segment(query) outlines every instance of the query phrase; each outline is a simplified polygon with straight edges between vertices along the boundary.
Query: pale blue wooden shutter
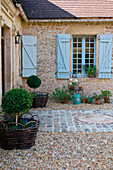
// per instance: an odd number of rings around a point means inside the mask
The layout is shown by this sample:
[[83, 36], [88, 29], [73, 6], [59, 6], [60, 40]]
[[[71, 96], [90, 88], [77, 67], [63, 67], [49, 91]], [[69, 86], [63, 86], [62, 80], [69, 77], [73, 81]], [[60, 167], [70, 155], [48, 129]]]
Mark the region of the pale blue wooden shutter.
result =
[[112, 50], [112, 35], [106, 35], [102, 34], [101, 36], [100, 34], [100, 39], [99, 54], [99, 67], [98, 78], [111, 78], [111, 66]]
[[27, 36], [23, 35], [22, 38], [22, 77], [28, 77], [32, 75], [37, 75], [37, 37], [35, 36]]
[[69, 79], [70, 77], [70, 35], [68, 34], [57, 34], [57, 42], [56, 40], [57, 46], [56, 51], [57, 59], [56, 74], [56, 78], [61, 79]]

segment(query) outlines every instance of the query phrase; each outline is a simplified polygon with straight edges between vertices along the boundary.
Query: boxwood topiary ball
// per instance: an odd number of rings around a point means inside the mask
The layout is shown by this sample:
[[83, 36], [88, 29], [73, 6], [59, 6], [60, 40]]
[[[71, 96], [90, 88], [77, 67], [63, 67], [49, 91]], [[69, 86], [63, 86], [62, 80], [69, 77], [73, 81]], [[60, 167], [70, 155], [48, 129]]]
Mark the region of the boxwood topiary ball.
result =
[[27, 90], [21, 89], [15, 88], [17, 89], [13, 89], [6, 93], [2, 98], [2, 103], [1, 108], [2, 106], [2, 111], [3, 111], [8, 114], [14, 114], [14, 116], [17, 112], [18, 114], [20, 113], [24, 113], [28, 111], [32, 105], [33, 100], [34, 96], [32, 93], [25, 91]]
[[27, 83], [30, 88], [34, 88], [34, 89], [39, 87], [41, 84], [41, 79], [38, 77], [34, 75], [30, 76], [27, 80]]

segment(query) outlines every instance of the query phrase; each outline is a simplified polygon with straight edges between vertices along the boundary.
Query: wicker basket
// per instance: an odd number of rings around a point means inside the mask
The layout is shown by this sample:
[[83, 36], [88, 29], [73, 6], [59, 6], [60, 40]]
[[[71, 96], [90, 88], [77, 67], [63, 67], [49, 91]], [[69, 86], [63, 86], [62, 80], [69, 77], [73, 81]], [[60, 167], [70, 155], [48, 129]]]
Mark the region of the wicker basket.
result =
[[[34, 144], [35, 146], [35, 139], [37, 135], [37, 132], [39, 127], [40, 121], [39, 122], [39, 117], [36, 115], [34, 115], [29, 119], [32, 120], [34, 116], [37, 116], [38, 118], [38, 120], [34, 120], [27, 123], [23, 126], [23, 125], [19, 123], [17, 124], [23, 128], [19, 129], [10, 129], [9, 126], [16, 123], [5, 123], [8, 121], [4, 121], [0, 122], [0, 144], [1, 148], [8, 150], [17, 149], [27, 149], [33, 146]], [[34, 123], [35, 125], [33, 126], [28, 127], [30, 128], [26, 128], [24, 127], [30, 123]]]
[[41, 107], [46, 107], [46, 106], [48, 99], [48, 93], [44, 92], [43, 93], [39, 92], [37, 92], [34, 98], [33, 102], [33, 106], [34, 108]]

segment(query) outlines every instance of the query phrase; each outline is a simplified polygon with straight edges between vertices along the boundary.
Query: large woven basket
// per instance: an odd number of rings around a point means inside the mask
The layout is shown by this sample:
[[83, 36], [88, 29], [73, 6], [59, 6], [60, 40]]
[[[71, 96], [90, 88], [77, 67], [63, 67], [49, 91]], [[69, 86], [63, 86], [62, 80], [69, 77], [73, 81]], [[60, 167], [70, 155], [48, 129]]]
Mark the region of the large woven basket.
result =
[[[19, 123], [18, 123], [21, 127], [22, 125], [22, 129], [12, 129], [8, 128], [11, 124], [15, 124], [13, 123], [7, 123], [7, 121], [4, 121], [0, 122], [0, 144], [1, 148], [9, 150], [16, 149], [27, 149], [33, 146], [34, 144], [35, 146], [35, 139], [37, 135], [37, 132], [39, 127], [40, 121], [38, 116], [37, 115], [33, 115], [30, 119], [32, 120], [33, 117], [36, 116], [38, 117], [38, 120], [33, 121], [26, 123], [26, 125], [24, 125], [24, 126]], [[25, 126], [32, 122], [36, 124], [34, 126], [30, 126], [30, 127], [25, 129], [24, 130]]]
[[33, 102], [33, 106], [34, 108], [41, 107], [46, 107], [46, 106], [48, 99], [48, 93], [45, 92], [41, 93], [42, 92], [37, 92], [35, 95]]

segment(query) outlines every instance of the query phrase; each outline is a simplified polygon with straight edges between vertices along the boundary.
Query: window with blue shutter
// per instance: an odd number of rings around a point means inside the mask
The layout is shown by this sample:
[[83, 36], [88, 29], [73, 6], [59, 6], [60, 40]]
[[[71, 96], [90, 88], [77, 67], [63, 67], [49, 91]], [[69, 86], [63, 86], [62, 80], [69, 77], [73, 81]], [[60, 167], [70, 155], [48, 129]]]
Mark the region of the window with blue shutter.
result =
[[111, 78], [111, 66], [112, 50], [112, 35], [100, 35], [100, 39], [99, 54], [99, 65], [98, 78]]
[[23, 35], [22, 38], [22, 77], [28, 77], [32, 75], [37, 75], [37, 37], [35, 36], [29, 36]]
[[85, 72], [83, 68], [83, 65], [86, 65], [87, 67], [94, 66], [95, 64], [95, 53], [96, 41], [95, 36], [91, 36], [87, 35], [89, 36], [73, 36], [73, 42], [72, 51], [73, 53], [72, 58], [73, 56], [72, 61], [72, 75], [73, 79], [75, 77], [88, 77], [88, 76]]
[[56, 74], [56, 78], [61, 79], [69, 79], [70, 77], [70, 35], [68, 34], [57, 34], [56, 45], [57, 46], [56, 53], [57, 59]]

